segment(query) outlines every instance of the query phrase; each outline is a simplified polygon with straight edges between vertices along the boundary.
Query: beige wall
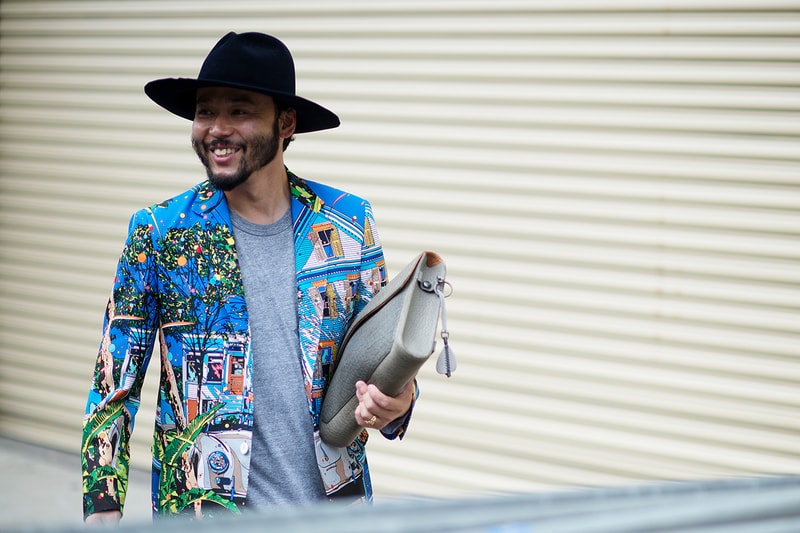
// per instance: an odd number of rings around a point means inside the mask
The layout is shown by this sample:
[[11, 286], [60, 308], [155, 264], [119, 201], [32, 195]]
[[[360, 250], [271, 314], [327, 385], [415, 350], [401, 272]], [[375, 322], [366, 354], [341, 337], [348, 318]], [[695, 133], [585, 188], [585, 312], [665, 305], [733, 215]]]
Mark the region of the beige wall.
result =
[[[207, 51], [226, 30], [272, 32], [285, 40], [296, 56], [300, 92], [338, 111], [344, 123], [338, 130], [299, 137], [287, 156], [293, 171], [367, 196], [374, 206], [391, 271], [396, 271], [421, 248], [444, 254], [455, 293], [448, 303], [451, 338], [461, 367], [449, 382], [425, 367], [411, 433], [403, 443], [370, 442], [377, 493], [449, 496], [489, 491], [526, 491], [565, 485], [610, 485], [645, 479], [705, 478], [751, 473], [799, 473], [800, 382], [800, 181], [799, 2], [750, 1], [376, 2], [219, 2], [2, 1], [0, 9], [0, 433], [61, 449], [77, 450], [85, 394], [99, 340], [102, 313], [130, 213], [194, 185], [203, 175], [188, 145], [188, 122], [168, 115], [144, 97], [143, 83], [163, 76], [194, 76]], [[135, 436], [134, 462], [146, 468], [156, 376], [152, 375]]]

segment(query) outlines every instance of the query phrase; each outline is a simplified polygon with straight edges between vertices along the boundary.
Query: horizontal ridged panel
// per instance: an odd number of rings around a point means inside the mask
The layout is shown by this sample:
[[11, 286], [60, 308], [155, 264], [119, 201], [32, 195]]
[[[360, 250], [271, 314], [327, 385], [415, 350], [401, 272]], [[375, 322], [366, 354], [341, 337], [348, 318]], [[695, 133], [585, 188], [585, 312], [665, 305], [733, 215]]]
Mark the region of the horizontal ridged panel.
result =
[[[800, 472], [800, 262], [800, 3], [792, 1], [436, 1], [269, 4], [194, 2], [3, 2], [0, 6], [0, 268], [0, 433], [74, 451], [107, 292], [131, 212], [181, 191], [203, 177], [188, 142], [188, 122], [166, 114], [148, 100], [140, 87], [158, 77], [195, 75], [208, 48], [226, 29], [273, 31], [291, 46], [298, 68], [300, 93], [338, 111], [344, 124], [336, 130], [299, 137], [286, 154], [293, 171], [364, 195], [373, 202], [391, 274], [424, 247], [444, 254], [455, 292], [448, 302], [448, 321], [461, 366], [449, 382], [424, 366], [412, 429], [402, 444], [372, 438], [370, 460], [379, 497], [389, 494], [468, 495], [483, 492], [540, 490], [565, 485], [616, 485], [641, 480]], [[134, 465], [146, 467], [158, 367], [151, 365], [134, 442]], [[42, 395], [26, 395], [36, 380], [47, 385]]]

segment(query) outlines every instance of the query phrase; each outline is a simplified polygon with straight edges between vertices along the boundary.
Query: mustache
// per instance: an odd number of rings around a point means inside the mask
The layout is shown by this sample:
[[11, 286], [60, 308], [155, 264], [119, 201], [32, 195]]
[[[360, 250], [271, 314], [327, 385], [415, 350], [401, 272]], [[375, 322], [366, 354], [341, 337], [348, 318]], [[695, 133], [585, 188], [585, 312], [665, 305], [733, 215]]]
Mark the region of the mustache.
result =
[[210, 142], [203, 145], [208, 150], [214, 150], [220, 148], [235, 148], [244, 149], [246, 148], [246, 144], [242, 142], [233, 142], [215, 139]]

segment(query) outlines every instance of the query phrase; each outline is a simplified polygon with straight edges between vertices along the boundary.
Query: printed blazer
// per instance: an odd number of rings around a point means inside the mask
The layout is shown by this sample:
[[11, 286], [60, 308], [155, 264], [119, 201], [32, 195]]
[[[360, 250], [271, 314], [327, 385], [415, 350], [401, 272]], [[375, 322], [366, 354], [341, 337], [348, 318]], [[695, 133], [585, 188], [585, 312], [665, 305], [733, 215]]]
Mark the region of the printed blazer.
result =
[[[240, 511], [246, 499], [255, 397], [251, 385], [251, 357], [247, 307], [225, 195], [205, 181], [181, 195], [133, 214], [104, 319], [102, 338], [86, 409], [82, 443], [84, 514], [123, 508], [129, 468], [129, 445], [145, 373], [157, 337], [160, 345], [161, 373], [153, 442], [152, 494], [154, 514], [212, 515]], [[297, 279], [297, 303], [303, 376], [312, 419], [320, 474], [329, 497], [346, 496], [371, 500], [372, 492], [365, 453], [366, 429], [348, 448], [334, 449], [320, 440], [318, 419], [322, 397], [347, 325], [386, 281], [383, 255], [370, 206], [367, 201], [325, 185], [304, 181], [287, 170], [291, 191]], [[385, 437], [402, 437], [408, 422]]]

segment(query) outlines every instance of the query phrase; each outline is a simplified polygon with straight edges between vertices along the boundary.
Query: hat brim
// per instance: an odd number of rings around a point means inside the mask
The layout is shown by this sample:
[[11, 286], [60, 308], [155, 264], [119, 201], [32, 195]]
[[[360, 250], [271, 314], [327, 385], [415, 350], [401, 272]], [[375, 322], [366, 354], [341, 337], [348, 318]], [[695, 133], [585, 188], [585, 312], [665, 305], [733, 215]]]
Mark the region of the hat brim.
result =
[[166, 78], [152, 81], [145, 85], [144, 91], [155, 103], [167, 110], [183, 118], [190, 120], [194, 119], [196, 107], [196, 93], [198, 88], [221, 86], [248, 90], [270, 96], [282, 104], [287, 105], [295, 109], [297, 114], [297, 124], [294, 133], [304, 133], [334, 128], [340, 126], [340, 120], [336, 114], [324, 107], [314, 102], [296, 95], [273, 91], [269, 91], [262, 88], [209, 79], [175, 78]]

